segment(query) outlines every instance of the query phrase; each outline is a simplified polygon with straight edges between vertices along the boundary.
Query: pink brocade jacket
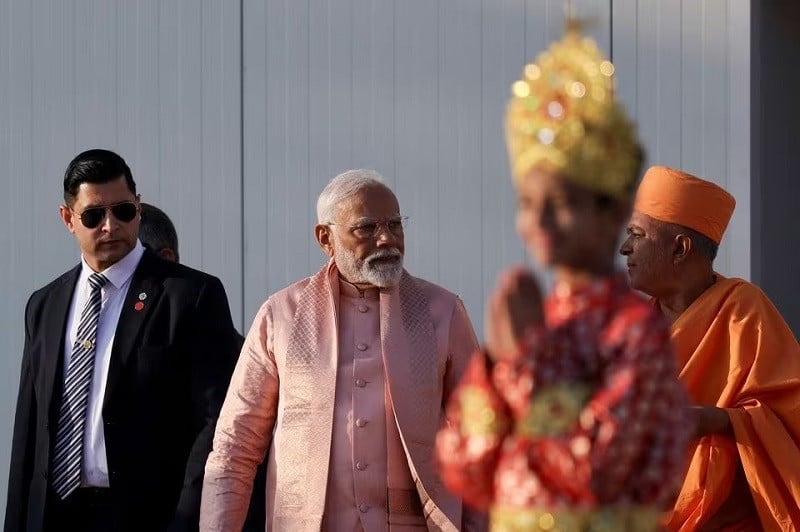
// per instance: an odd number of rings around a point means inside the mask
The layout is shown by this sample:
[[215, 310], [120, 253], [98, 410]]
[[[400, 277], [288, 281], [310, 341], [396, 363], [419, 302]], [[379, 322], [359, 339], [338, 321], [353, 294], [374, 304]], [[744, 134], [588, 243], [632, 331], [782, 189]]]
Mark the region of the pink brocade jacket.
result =
[[[203, 489], [200, 530], [207, 531], [239, 530], [245, 518], [255, 470], [269, 449], [266, 494], [267, 531], [319, 531], [323, 520], [331, 442], [337, 363], [337, 337], [338, 271], [332, 261], [318, 273], [274, 294], [260, 308], [245, 342], [217, 424], [213, 448], [207, 462]], [[445, 490], [434, 469], [433, 451], [436, 432], [445, 422], [444, 405], [460, 379], [477, 344], [474, 333], [461, 301], [452, 293], [404, 272], [399, 286], [380, 290], [381, 344], [390, 399], [412, 476], [422, 503], [429, 530], [484, 530], [485, 522], [479, 514], [462, 511], [461, 501]]]

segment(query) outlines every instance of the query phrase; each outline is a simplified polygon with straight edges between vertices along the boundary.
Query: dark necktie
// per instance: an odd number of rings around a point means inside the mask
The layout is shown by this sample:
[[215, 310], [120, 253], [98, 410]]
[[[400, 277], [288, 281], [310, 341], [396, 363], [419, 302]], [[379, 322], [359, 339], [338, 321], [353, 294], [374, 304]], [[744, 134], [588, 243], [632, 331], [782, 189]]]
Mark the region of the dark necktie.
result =
[[101, 274], [94, 273], [89, 276], [90, 294], [82, 311], [78, 328], [64, 385], [54, 452], [52, 477], [53, 487], [57, 495], [63, 499], [73, 492], [80, 484], [83, 440], [87, 405], [94, 367], [95, 347], [99, 317], [101, 308], [101, 289], [109, 280]]

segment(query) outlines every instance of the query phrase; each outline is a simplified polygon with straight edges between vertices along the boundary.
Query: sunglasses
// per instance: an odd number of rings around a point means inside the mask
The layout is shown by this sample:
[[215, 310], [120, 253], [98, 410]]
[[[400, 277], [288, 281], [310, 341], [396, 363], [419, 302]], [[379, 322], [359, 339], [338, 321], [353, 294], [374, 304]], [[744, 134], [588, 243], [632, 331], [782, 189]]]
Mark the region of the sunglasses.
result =
[[106, 212], [110, 210], [114, 217], [121, 222], [126, 223], [130, 222], [135, 218], [138, 213], [138, 207], [136, 203], [132, 202], [123, 202], [114, 205], [86, 208], [82, 213], [72, 212], [80, 219], [83, 226], [89, 229], [95, 228], [102, 223], [106, 216]]

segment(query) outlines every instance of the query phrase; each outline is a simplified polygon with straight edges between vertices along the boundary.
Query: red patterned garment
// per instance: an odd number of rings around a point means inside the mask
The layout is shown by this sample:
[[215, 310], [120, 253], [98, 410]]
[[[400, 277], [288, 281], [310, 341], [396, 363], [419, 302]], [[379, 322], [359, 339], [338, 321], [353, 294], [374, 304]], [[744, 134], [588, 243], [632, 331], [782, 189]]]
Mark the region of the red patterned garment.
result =
[[558, 285], [544, 304], [545, 325], [529, 331], [518, 353], [493, 363], [482, 353], [477, 353], [448, 407], [449, 426], [441, 430], [437, 439], [437, 458], [445, 485], [474, 507], [490, 511], [493, 530], [634, 530], [657, 529], [658, 513], [670, 505], [680, 486], [685, 465], [685, 451], [692, 429], [687, 410], [688, 397], [679, 382], [667, 324], [655, 310], [632, 292], [620, 274], [593, 283], [576, 293]]

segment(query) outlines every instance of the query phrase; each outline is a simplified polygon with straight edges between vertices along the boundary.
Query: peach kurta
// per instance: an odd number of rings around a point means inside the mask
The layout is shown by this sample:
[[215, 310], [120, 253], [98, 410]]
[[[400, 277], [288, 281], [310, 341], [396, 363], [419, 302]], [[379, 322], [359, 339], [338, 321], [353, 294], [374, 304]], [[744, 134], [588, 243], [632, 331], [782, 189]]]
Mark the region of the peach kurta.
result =
[[[695, 403], [725, 408], [730, 417], [735, 437], [716, 435], [699, 439], [690, 449], [691, 461], [675, 508], [668, 518], [669, 529], [685, 531], [697, 530], [713, 521], [714, 526], [738, 526], [748, 530], [787, 531], [800, 529], [800, 346], [788, 326], [766, 296], [754, 285], [740, 279], [727, 279], [718, 275], [717, 282], [690, 305], [673, 324], [671, 334], [676, 350], [681, 379]], [[737, 479], [737, 468], [743, 472]]]
[[[340, 358], [341, 314], [342, 299], [336, 266], [332, 261], [317, 274], [271, 296], [259, 310], [240, 357], [217, 425], [213, 449], [206, 466], [201, 513], [201, 530], [238, 530], [245, 517], [255, 469], [269, 448], [266, 495], [267, 531], [319, 531], [324, 525], [334, 528], [326, 512], [341, 495], [328, 493], [330, 485], [342, 486], [339, 475], [349, 468], [349, 474], [370, 471], [371, 461], [381, 461], [380, 452], [364, 460], [362, 471], [357, 468], [358, 457], [344, 458], [342, 430], [357, 431], [358, 418], [342, 423], [342, 395], [366, 390], [355, 376], [343, 391]], [[460, 501], [447, 493], [436, 476], [433, 465], [433, 444], [437, 428], [445, 421], [443, 405], [458, 382], [477, 343], [466, 312], [456, 296], [435, 285], [404, 274], [399, 286], [381, 290], [374, 309], [379, 316], [379, 337], [354, 338], [353, 371], [358, 366], [358, 353], [374, 352], [382, 360], [385, 382], [386, 413], [395, 424], [385, 422], [389, 430], [395, 426], [406, 464], [430, 530], [472, 530], [472, 513], [462, 511]], [[386, 508], [387, 492], [367, 494], [354, 480], [352, 502], [361, 513], [361, 499], [375, 501], [366, 509]], [[385, 490], [385, 483], [372, 479], [372, 490]], [[380, 419], [379, 408], [359, 413]], [[368, 455], [374, 450], [357, 446], [354, 438], [352, 445]], [[381, 450], [391, 465], [391, 447]], [[368, 531], [372, 520], [359, 519]], [[366, 430], [371, 420], [362, 418]]]

